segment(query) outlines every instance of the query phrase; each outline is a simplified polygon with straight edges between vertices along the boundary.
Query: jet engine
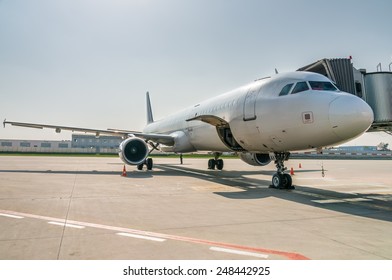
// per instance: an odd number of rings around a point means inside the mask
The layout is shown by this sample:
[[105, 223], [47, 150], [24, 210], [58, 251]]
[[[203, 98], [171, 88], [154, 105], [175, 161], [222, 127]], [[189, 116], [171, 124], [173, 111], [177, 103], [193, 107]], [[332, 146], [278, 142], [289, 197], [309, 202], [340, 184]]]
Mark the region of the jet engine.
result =
[[147, 157], [149, 153], [149, 149], [146, 142], [143, 139], [135, 137], [130, 137], [125, 140], [120, 144], [119, 149], [119, 155], [122, 161], [127, 164], [130, 165], [138, 165], [144, 162]]
[[268, 165], [271, 161], [269, 154], [255, 153], [240, 153], [239, 155], [240, 159], [249, 164], [249, 165], [258, 166], [263, 166]]

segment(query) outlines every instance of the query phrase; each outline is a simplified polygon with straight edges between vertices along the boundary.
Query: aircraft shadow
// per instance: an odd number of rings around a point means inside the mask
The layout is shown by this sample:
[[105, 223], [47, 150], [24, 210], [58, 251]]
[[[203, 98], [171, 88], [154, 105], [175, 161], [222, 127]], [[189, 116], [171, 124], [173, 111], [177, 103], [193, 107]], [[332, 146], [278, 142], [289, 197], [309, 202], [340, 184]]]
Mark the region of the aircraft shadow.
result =
[[[295, 186], [296, 190], [280, 190], [269, 188], [271, 181], [244, 177], [248, 175], [272, 175], [275, 171], [213, 171], [193, 169], [185, 167], [177, 167], [175, 168], [183, 170], [193, 177], [214, 182], [237, 189], [239, 191], [219, 192], [214, 192], [214, 194], [230, 199], [244, 200], [245, 199], [260, 199], [273, 197], [310, 206], [352, 215], [392, 222], [392, 197], [387, 195], [377, 194], [352, 194], [328, 190], [306, 186]], [[160, 166], [162, 170], [170, 171], [170, 165]], [[322, 170], [301, 170], [295, 172], [317, 172]], [[336, 203], [322, 203], [324, 200], [336, 200]], [[178, 170], [177, 175], [183, 176], [182, 172]], [[202, 174], [210, 175], [208, 177]]]

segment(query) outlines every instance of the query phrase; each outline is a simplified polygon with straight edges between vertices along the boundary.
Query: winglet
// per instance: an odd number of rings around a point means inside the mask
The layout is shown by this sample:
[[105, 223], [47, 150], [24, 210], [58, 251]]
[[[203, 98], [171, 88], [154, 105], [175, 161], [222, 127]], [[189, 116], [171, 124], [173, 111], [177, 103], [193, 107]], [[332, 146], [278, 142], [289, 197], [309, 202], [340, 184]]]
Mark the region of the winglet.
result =
[[5, 128], [6, 123], [6, 119], [4, 119], [3, 124], [3, 128]]
[[147, 92], [146, 95], [147, 111], [147, 124], [153, 123], [154, 122], [152, 110], [151, 105], [149, 94], [149, 92]]

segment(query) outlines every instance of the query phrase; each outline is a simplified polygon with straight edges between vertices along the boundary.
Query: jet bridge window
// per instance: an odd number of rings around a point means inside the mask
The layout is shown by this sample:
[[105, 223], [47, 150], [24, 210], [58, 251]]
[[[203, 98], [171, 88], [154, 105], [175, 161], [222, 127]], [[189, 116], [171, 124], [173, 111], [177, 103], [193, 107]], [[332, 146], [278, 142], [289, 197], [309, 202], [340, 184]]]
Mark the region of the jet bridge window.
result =
[[308, 86], [307, 82], [298, 82], [295, 86], [292, 92], [292, 94], [294, 94], [300, 92], [309, 90], [309, 86]]
[[338, 90], [331, 82], [321, 81], [309, 81], [309, 83], [312, 89], [315, 90], [332, 91], [336, 91]]
[[288, 94], [290, 91], [293, 85], [293, 83], [289, 84], [288, 84], [284, 86], [279, 94], [279, 96], [283, 96]]

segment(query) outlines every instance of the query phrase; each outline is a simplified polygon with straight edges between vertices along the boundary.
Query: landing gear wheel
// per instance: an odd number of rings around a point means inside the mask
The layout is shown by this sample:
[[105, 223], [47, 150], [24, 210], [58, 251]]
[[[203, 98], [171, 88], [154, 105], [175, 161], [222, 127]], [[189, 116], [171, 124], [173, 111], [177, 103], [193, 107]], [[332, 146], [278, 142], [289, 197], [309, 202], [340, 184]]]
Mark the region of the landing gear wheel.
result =
[[282, 188], [282, 175], [277, 173], [275, 173], [272, 178], [272, 187], [275, 188]]
[[146, 161], [147, 170], [152, 170], [153, 166], [153, 159], [151, 158], [147, 158]]
[[152, 170], [153, 166], [153, 160], [152, 158], [148, 158], [142, 163], [137, 165], [137, 169], [140, 170], [142, 170], [144, 165], [146, 165], [147, 169], [148, 170]]
[[218, 170], [222, 170], [224, 165], [224, 163], [222, 159], [218, 159], [217, 161], [216, 159], [216, 166]]
[[214, 158], [208, 160], [208, 169], [213, 170], [215, 169], [215, 166], [218, 170], [222, 170], [224, 165], [222, 159], [219, 159], [219, 157], [223, 154], [219, 152], [214, 152]]
[[208, 169], [214, 170], [215, 169], [216, 161], [213, 159], [209, 159], [208, 162]]
[[294, 187], [292, 185], [292, 179], [290, 175], [285, 173], [283, 174], [275, 173], [272, 178], [272, 183], [271, 187], [273, 188], [282, 189], [294, 189]]
[[277, 172], [273, 175], [272, 179], [272, 183], [271, 187], [273, 188], [284, 189], [295, 189], [292, 185], [292, 179], [290, 175], [285, 173], [284, 172], [288, 169], [284, 167], [284, 161], [288, 160], [290, 155], [290, 153], [286, 152], [275, 152], [274, 155]]
[[286, 173], [282, 175], [282, 188], [287, 189], [294, 189], [294, 187], [292, 185], [292, 178], [288, 173], [287, 175]]

